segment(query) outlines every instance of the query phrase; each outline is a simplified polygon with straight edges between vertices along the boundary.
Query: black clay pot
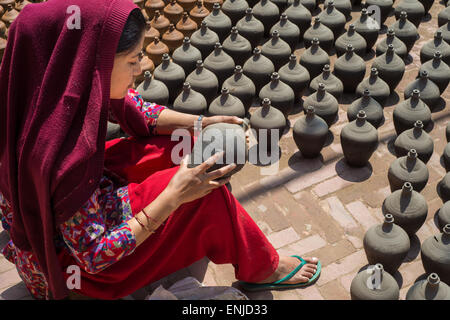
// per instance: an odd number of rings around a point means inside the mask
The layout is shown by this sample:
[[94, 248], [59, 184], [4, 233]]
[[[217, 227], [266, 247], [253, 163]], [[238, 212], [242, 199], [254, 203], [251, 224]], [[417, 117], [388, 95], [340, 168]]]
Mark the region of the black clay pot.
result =
[[221, 88], [224, 81], [232, 75], [234, 71], [235, 64], [231, 56], [226, 53], [223, 49], [220, 43], [216, 43], [214, 51], [206, 58], [204, 62], [204, 66], [216, 75], [219, 83], [219, 88]]
[[437, 85], [441, 95], [445, 91], [450, 81], [450, 68], [447, 64], [442, 61], [442, 56], [440, 52], [436, 51], [432, 60], [430, 60], [422, 64], [419, 70], [419, 75], [422, 71], [426, 71], [430, 80]]
[[420, 98], [430, 109], [432, 111], [435, 109], [440, 98], [440, 94], [439, 87], [429, 79], [427, 71], [422, 71], [417, 79], [412, 82], [405, 88], [404, 93], [404, 99], [407, 99], [412, 96], [412, 92], [417, 89], [420, 93]]
[[325, 86], [325, 91], [331, 94], [338, 100], [341, 98], [344, 89], [342, 81], [333, 74], [331, 72], [330, 67], [327, 63], [323, 68], [323, 72], [318, 76], [313, 79], [310, 84], [310, 88], [313, 92], [318, 91], [319, 83], [323, 83]]
[[272, 106], [278, 109], [287, 117], [292, 110], [295, 98], [294, 93], [290, 86], [281, 81], [280, 77], [278, 73], [274, 72], [271, 76], [271, 81], [263, 87], [259, 93], [259, 97], [262, 101], [265, 98], [269, 98]]
[[229, 55], [233, 58], [235, 64], [242, 66], [248, 59], [252, 54], [252, 47], [250, 43], [247, 39], [240, 35], [236, 27], [232, 27], [231, 31], [230, 36], [227, 37], [223, 43], [223, 50]]
[[419, 120], [423, 123], [424, 129], [428, 126], [431, 121], [431, 112], [427, 105], [420, 99], [420, 95], [419, 90], [414, 89], [411, 97], [403, 101], [396, 106], [393, 113], [393, 120], [395, 129], [398, 135], [399, 135], [406, 130], [414, 127], [414, 123]]
[[244, 0], [226, 0], [223, 4], [221, 9], [230, 19], [234, 27], [238, 21], [245, 16], [246, 9], [250, 8], [249, 7], [248, 3]]
[[448, 122], [446, 128], [446, 136], [447, 142], [450, 142], [450, 122]]
[[212, 116], [219, 115], [236, 116], [241, 118], [245, 118], [246, 111], [244, 106], [242, 102], [235, 96], [231, 95], [228, 88], [222, 88], [221, 93], [217, 98], [213, 100], [208, 109], [208, 115]]
[[448, 18], [450, 18], [450, 2], [447, 2], [446, 8], [440, 11], [438, 15], [438, 25], [439, 27], [443, 25], [448, 22]]
[[447, 173], [448, 172], [450, 171], [450, 143], [448, 143], [445, 148], [443, 154], [444, 165], [446, 169]]
[[343, 33], [346, 21], [345, 15], [335, 8], [334, 4], [334, 0], [329, 0], [326, 7], [318, 16], [320, 19], [321, 23], [328, 27], [333, 33], [335, 40]]
[[167, 87], [169, 91], [169, 104], [172, 104], [175, 99], [181, 91], [185, 78], [185, 73], [182, 67], [170, 60], [170, 56], [165, 53], [162, 58], [162, 63], [155, 69], [154, 74], [154, 78], [164, 83]]
[[432, 139], [423, 129], [423, 123], [419, 120], [414, 123], [414, 128], [403, 131], [396, 139], [394, 143], [395, 153], [397, 157], [406, 156], [410, 149], [415, 149], [418, 155], [419, 159], [426, 163], [428, 162], [432, 155], [434, 150], [434, 144]]
[[289, 57], [291, 54], [291, 49], [288, 43], [281, 39], [277, 30], [272, 31], [272, 36], [261, 48], [261, 53], [273, 62], [276, 71], [280, 68], [289, 61]]
[[408, 15], [408, 20], [412, 22], [417, 28], [425, 14], [425, 9], [423, 5], [417, 0], [401, 0], [396, 6], [394, 11], [396, 19], [399, 19], [401, 12], [405, 11]]
[[280, 12], [278, 6], [269, 0], [262, 0], [256, 4], [253, 8], [253, 13], [254, 17], [263, 23], [264, 27], [265, 36], [269, 35], [271, 27], [279, 20]]
[[293, 137], [295, 142], [303, 157], [308, 158], [314, 158], [320, 155], [320, 153], [325, 143], [328, 132], [328, 125], [321, 117], [316, 115], [313, 106], [306, 106], [306, 115], [298, 119], [293, 126]]
[[223, 42], [230, 32], [232, 25], [231, 19], [224, 13], [222, 12], [221, 7], [219, 3], [215, 3], [211, 12], [208, 16], [203, 19], [207, 24], [210, 29], [216, 33], [219, 37], [219, 42]]
[[122, 136], [120, 125], [109, 121], [107, 123], [107, 130], [106, 137], [106, 141], [108, 141], [119, 138]]
[[371, 97], [378, 101], [382, 107], [384, 107], [388, 98], [390, 94], [390, 89], [385, 81], [378, 77], [378, 70], [375, 68], [371, 68], [371, 72], [369, 77], [365, 79], [357, 86], [356, 93], [357, 96], [361, 96], [364, 94], [364, 90], [368, 89], [371, 95]]
[[185, 80], [190, 83], [192, 89], [202, 94], [205, 98], [209, 105], [217, 95], [218, 90], [219, 86], [218, 80], [215, 74], [209, 70], [205, 68], [202, 60], [198, 60], [197, 63], [196, 68]]
[[176, 98], [173, 105], [173, 109], [179, 112], [197, 115], [205, 115], [207, 111], [207, 104], [206, 100], [203, 95], [199, 93], [192, 89], [190, 84], [186, 81], [183, 85], [183, 89], [181, 94]]
[[322, 72], [325, 65], [330, 65], [330, 59], [327, 53], [320, 46], [319, 39], [315, 38], [311, 41], [312, 45], [307, 49], [303, 53], [300, 58], [300, 64], [304, 66], [308, 71], [310, 75], [311, 79], [315, 78]]
[[351, 44], [354, 50], [354, 53], [361, 57], [364, 57], [366, 53], [366, 49], [367, 45], [366, 40], [362, 36], [357, 33], [354, 25], [350, 24], [347, 32], [338, 37], [335, 42], [335, 47], [338, 57], [346, 53], [348, 44]]
[[255, 86], [251, 80], [251, 79], [246, 76], [243, 72], [242, 67], [238, 65], [235, 67], [234, 74], [223, 83], [223, 88], [228, 88], [231, 94], [236, 97], [242, 102], [247, 113], [251, 106], [254, 98], [256, 94], [256, 90]]
[[292, 53], [290, 57], [288, 63], [281, 67], [278, 72], [280, 76], [281, 81], [285, 83], [290, 86], [294, 93], [296, 101], [300, 99], [305, 91], [308, 87], [310, 81], [310, 77], [309, 73], [306, 68], [297, 62], [297, 57]]
[[372, 68], [377, 68], [379, 77], [385, 81], [389, 85], [391, 92], [393, 92], [402, 79], [405, 71], [405, 64], [401, 58], [395, 53], [394, 48], [392, 44], [389, 44], [386, 52], [375, 59], [372, 65]]
[[364, 92], [362, 97], [356, 100], [348, 107], [347, 111], [347, 115], [349, 122], [357, 119], [357, 116], [360, 110], [363, 110], [367, 116], [366, 120], [376, 128], [380, 126], [384, 119], [383, 109], [379, 103], [375, 99], [371, 97], [370, 92], [367, 88]]
[[[351, 17], [352, 5], [350, 0], [333, 0], [334, 4], [334, 7], [345, 16], [346, 20], [351, 20]], [[324, 9], [327, 8], [328, 4], [331, 1], [329, 0], [325, 0], [324, 5]]]
[[443, 178], [438, 184], [437, 187], [438, 193], [441, 199], [445, 202], [450, 200], [450, 173], [447, 173]]
[[378, 6], [380, 10], [380, 20], [379, 22], [381, 25], [384, 24], [389, 15], [390, 12], [393, 6], [393, 0], [366, 0], [365, 3], [368, 6]]
[[[333, 124], [336, 119], [338, 114], [339, 106], [338, 102], [334, 96], [329, 93], [325, 91], [325, 84], [320, 83], [317, 91], [309, 96], [304, 100], [304, 106], [313, 106], [316, 115], [320, 116], [326, 122], [329, 128]], [[304, 109], [305, 113], [307, 111]]]
[[382, 224], [373, 226], [365, 234], [363, 241], [364, 248], [369, 264], [373, 265], [379, 263], [381, 263], [386, 271], [393, 275], [398, 269], [407, 255], [410, 248], [410, 242], [408, 234], [400, 227], [394, 223], [394, 218], [389, 213]]
[[378, 146], [378, 133], [375, 127], [370, 124], [366, 119], [367, 117], [364, 111], [360, 110], [357, 115], [357, 119], [349, 123], [342, 129], [340, 134], [341, 140], [341, 144], [346, 162], [351, 166], [360, 167], [367, 165], [370, 158]]
[[407, 47], [408, 54], [412, 48], [419, 37], [418, 31], [415, 25], [408, 20], [406, 12], [401, 12], [399, 19], [390, 27], [394, 30], [396, 37], [400, 39]]
[[251, 44], [252, 48], [256, 47], [264, 37], [264, 26], [261, 21], [260, 21], [253, 16], [253, 8], [247, 8], [245, 15], [242, 19], [237, 22], [236, 26], [238, 30], [240, 35], [247, 39]]
[[273, 64], [268, 58], [261, 54], [261, 49], [256, 47], [253, 51], [253, 56], [248, 59], [245, 63], [243, 67], [244, 74], [251, 79], [254, 84], [256, 89], [256, 93], [259, 93], [262, 87], [267, 84], [270, 80], [271, 74], [276, 70]]
[[438, 51], [440, 52], [442, 61], [446, 63], [447, 65], [450, 64], [450, 46], [443, 38], [442, 32], [439, 29], [435, 34], [433, 40], [429, 41], [423, 45], [420, 51], [420, 59], [422, 64], [434, 58], [434, 54]]
[[390, 186], [392, 192], [401, 189], [405, 182], [410, 182], [415, 190], [420, 193], [425, 187], [428, 181], [429, 177], [429, 172], [427, 166], [417, 157], [417, 153], [415, 149], [411, 149], [406, 157], [401, 157], [393, 161], [390, 166], [388, 172], [388, 178]]
[[278, 31], [279, 37], [287, 43], [290, 47], [291, 51], [295, 50], [300, 38], [300, 31], [299, 27], [290, 21], [286, 13], [282, 13], [278, 22], [271, 28], [270, 32], [271, 34], [275, 31]]
[[444, 204], [439, 210], [437, 217], [438, 223], [440, 230], [443, 230], [444, 226], [448, 224], [450, 224], [450, 201], [448, 201], [444, 203]]
[[395, 36], [395, 31], [392, 29], [388, 29], [387, 33], [385, 38], [377, 44], [376, 49], [376, 55], [379, 56], [383, 54], [387, 51], [389, 45], [392, 44], [394, 48], [394, 52], [403, 60], [407, 58], [408, 54], [406, 45], [399, 39]]
[[395, 223], [404, 229], [411, 238], [421, 227], [425, 223], [428, 212], [428, 206], [425, 197], [418, 192], [414, 191], [410, 182], [405, 182], [401, 190], [395, 191], [384, 200], [382, 207], [383, 215], [390, 214], [394, 217]]
[[380, 29], [380, 26], [377, 21], [370, 17], [367, 9], [363, 8], [360, 15], [359, 19], [354, 22], [355, 28], [358, 33], [365, 39], [367, 44], [366, 51], [369, 52], [375, 44], [378, 38], [378, 33]]
[[202, 21], [200, 28], [192, 34], [190, 40], [192, 45], [198, 49], [199, 49], [202, 55], [202, 59], [205, 60], [214, 49], [216, 43], [220, 42], [218, 34], [207, 27], [207, 21]]
[[[399, 286], [396, 280], [388, 272], [384, 271], [384, 267], [379, 262], [369, 270], [363, 270], [359, 272], [351, 282], [350, 290], [351, 300], [399, 300]], [[375, 284], [371, 279], [375, 278]]]
[[350, 44], [348, 44], [346, 53], [340, 57], [335, 61], [334, 70], [334, 74], [342, 81], [344, 88], [344, 92], [354, 93], [358, 85], [364, 78], [366, 70], [366, 65], [363, 59], [354, 53], [353, 46]]
[[300, 0], [293, 0], [293, 3], [287, 8], [285, 12], [287, 15], [289, 20], [297, 26], [299, 27], [300, 31], [300, 36], [299, 40], [302, 39], [305, 32], [311, 25], [312, 16], [310, 11], [302, 4]]
[[332, 31], [326, 25], [322, 24], [319, 17], [315, 17], [313, 23], [305, 32], [303, 36], [304, 44], [307, 49], [312, 45], [312, 41], [316, 38], [319, 42], [321, 48], [326, 52], [330, 52], [333, 46], [334, 42], [334, 35]]
[[[441, 31], [444, 41], [446, 41], [449, 45], [450, 43], [450, 16], [448, 17], [448, 21], [437, 30]], [[0, 32], [1, 34], [1, 30]]]
[[146, 71], [144, 77], [144, 81], [138, 86], [136, 90], [140, 93], [144, 101], [161, 105], [167, 105], [169, 100], [169, 91], [166, 85], [162, 82], [152, 78], [152, 74], [148, 71]]
[[195, 70], [197, 61], [202, 59], [201, 52], [191, 44], [189, 38], [185, 37], [183, 41], [183, 45], [176, 49], [173, 53], [172, 58], [174, 62], [181, 66], [184, 70], [186, 74], [190, 74], [191, 72]]
[[441, 281], [437, 273], [432, 273], [428, 275], [427, 279], [418, 281], [414, 283], [408, 291], [406, 295], [406, 300], [450, 300], [450, 289], [447, 284]]
[[[448, 272], [450, 269], [450, 224], [445, 225], [441, 234], [435, 235], [430, 237], [423, 242], [421, 246], [421, 257], [424, 268], [427, 273], [437, 273], [442, 281], [446, 283], [450, 283], [450, 273]], [[449, 294], [446, 298], [449, 299]]]

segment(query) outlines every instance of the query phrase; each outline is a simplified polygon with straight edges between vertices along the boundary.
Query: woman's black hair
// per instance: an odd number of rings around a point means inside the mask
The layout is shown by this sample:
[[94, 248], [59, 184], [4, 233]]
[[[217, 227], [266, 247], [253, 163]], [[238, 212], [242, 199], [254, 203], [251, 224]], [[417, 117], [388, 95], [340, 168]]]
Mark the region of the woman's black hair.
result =
[[123, 53], [131, 51], [138, 43], [146, 27], [146, 21], [140, 9], [137, 8], [132, 10], [127, 20], [120, 38], [116, 52], [117, 53]]

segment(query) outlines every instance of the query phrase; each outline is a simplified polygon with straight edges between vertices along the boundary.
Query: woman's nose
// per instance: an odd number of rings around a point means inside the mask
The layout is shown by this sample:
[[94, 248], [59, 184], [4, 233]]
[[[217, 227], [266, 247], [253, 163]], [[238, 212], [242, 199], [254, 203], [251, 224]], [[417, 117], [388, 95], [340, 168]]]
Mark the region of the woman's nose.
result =
[[139, 62], [134, 70], [134, 76], [136, 76], [136, 77], [142, 74], [142, 70], [141, 65]]

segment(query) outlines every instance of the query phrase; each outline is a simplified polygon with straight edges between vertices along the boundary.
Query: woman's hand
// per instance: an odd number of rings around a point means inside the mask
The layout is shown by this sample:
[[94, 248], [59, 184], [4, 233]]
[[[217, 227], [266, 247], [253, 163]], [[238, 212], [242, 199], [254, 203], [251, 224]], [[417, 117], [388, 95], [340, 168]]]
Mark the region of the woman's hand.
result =
[[[241, 125], [244, 121], [243, 119], [236, 116], [212, 116], [210, 117], [204, 117], [202, 121], [203, 125], [203, 127], [207, 127], [209, 125], [217, 123], [228, 123]], [[248, 145], [249, 143], [249, 135], [250, 134], [246, 133], [246, 141]]]
[[[177, 172], [172, 178], [165, 190], [164, 190], [171, 200], [175, 202], [177, 207], [184, 203], [190, 202], [203, 197], [208, 194], [213, 190], [226, 184], [231, 178], [217, 179], [232, 171], [236, 166], [236, 164], [231, 164], [210, 172], [206, 172], [210, 167], [214, 165], [219, 158], [225, 153], [222, 151], [212, 156], [207, 160], [198, 166], [193, 168], [188, 168], [187, 166], [189, 157], [187, 155], [181, 162], [179, 170]], [[216, 181], [212, 180], [219, 179]]]

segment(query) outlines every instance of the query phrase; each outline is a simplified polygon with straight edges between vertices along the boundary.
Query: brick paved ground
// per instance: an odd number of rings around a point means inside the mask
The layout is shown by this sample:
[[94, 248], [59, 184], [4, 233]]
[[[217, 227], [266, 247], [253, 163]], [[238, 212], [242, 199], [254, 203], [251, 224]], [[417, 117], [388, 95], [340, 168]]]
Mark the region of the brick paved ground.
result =
[[[261, 167], [249, 164], [231, 179], [234, 194], [258, 224], [280, 253], [316, 256], [323, 262], [322, 274], [316, 285], [303, 289], [284, 291], [270, 291], [247, 295], [252, 299], [348, 299], [351, 281], [359, 269], [367, 264], [362, 242], [365, 231], [371, 226], [382, 221], [381, 203], [390, 192], [387, 177], [388, 167], [395, 158], [391, 151], [395, 133], [392, 121], [392, 113], [397, 101], [393, 98], [385, 109], [386, 123], [379, 129], [380, 145], [370, 160], [370, 166], [358, 169], [348, 167], [343, 160], [339, 134], [343, 126], [348, 123], [345, 112], [354, 97], [346, 96], [340, 106], [339, 121], [330, 128], [335, 139], [323, 150], [321, 158], [310, 160], [301, 157], [292, 138], [292, 130], [283, 136], [280, 144], [282, 155], [278, 163], [281, 171], [275, 176], [263, 176], [260, 171]], [[445, 126], [450, 117], [448, 108], [433, 114], [434, 126], [431, 135], [435, 143], [434, 155], [428, 163], [431, 178], [422, 193], [426, 198], [429, 206], [429, 214], [426, 222], [412, 242], [412, 249], [396, 276], [401, 286], [400, 296], [403, 300], [408, 289], [424, 272], [420, 258], [420, 242], [438, 231], [434, 221], [435, 211], [443, 205], [436, 192], [436, 184], [446, 173], [440, 162], [440, 157], [446, 144], [445, 135]], [[236, 285], [233, 268], [229, 265], [214, 265], [205, 259], [133, 294], [130, 298], [141, 299], [159, 284], [167, 285], [188, 275], [196, 276], [205, 285]], [[416, 76], [420, 65], [419, 52], [423, 44], [431, 39], [437, 27], [437, 13], [445, 7], [436, 0], [430, 12], [433, 18], [420, 24], [419, 31], [421, 37], [416, 43], [411, 53], [412, 61], [407, 65], [404, 77], [397, 89], [399, 101], [403, 101], [403, 90]], [[13, 265], [0, 256], [0, 299], [31, 299]], [[296, 113], [289, 116], [292, 126], [301, 115], [298, 108]], [[375, 55], [370, 53], [366, 58], [368, 73]], [[446, 103], [450, 104], [450, 89], [442, 95]], [[5, 243], [5, 231], [0, 236], [0, 245]], [[389, 26], [395, 21], [392, 15], [385, 23]], [[297, 56], [304, 52], [303, 48], [296, 51]], [[356, 12], [352, 12], [353, 22], [356, 18]], [[333, 54], [332, 67], [337, 57]], [[384, 33], [378, 41], [384, 38]]]

